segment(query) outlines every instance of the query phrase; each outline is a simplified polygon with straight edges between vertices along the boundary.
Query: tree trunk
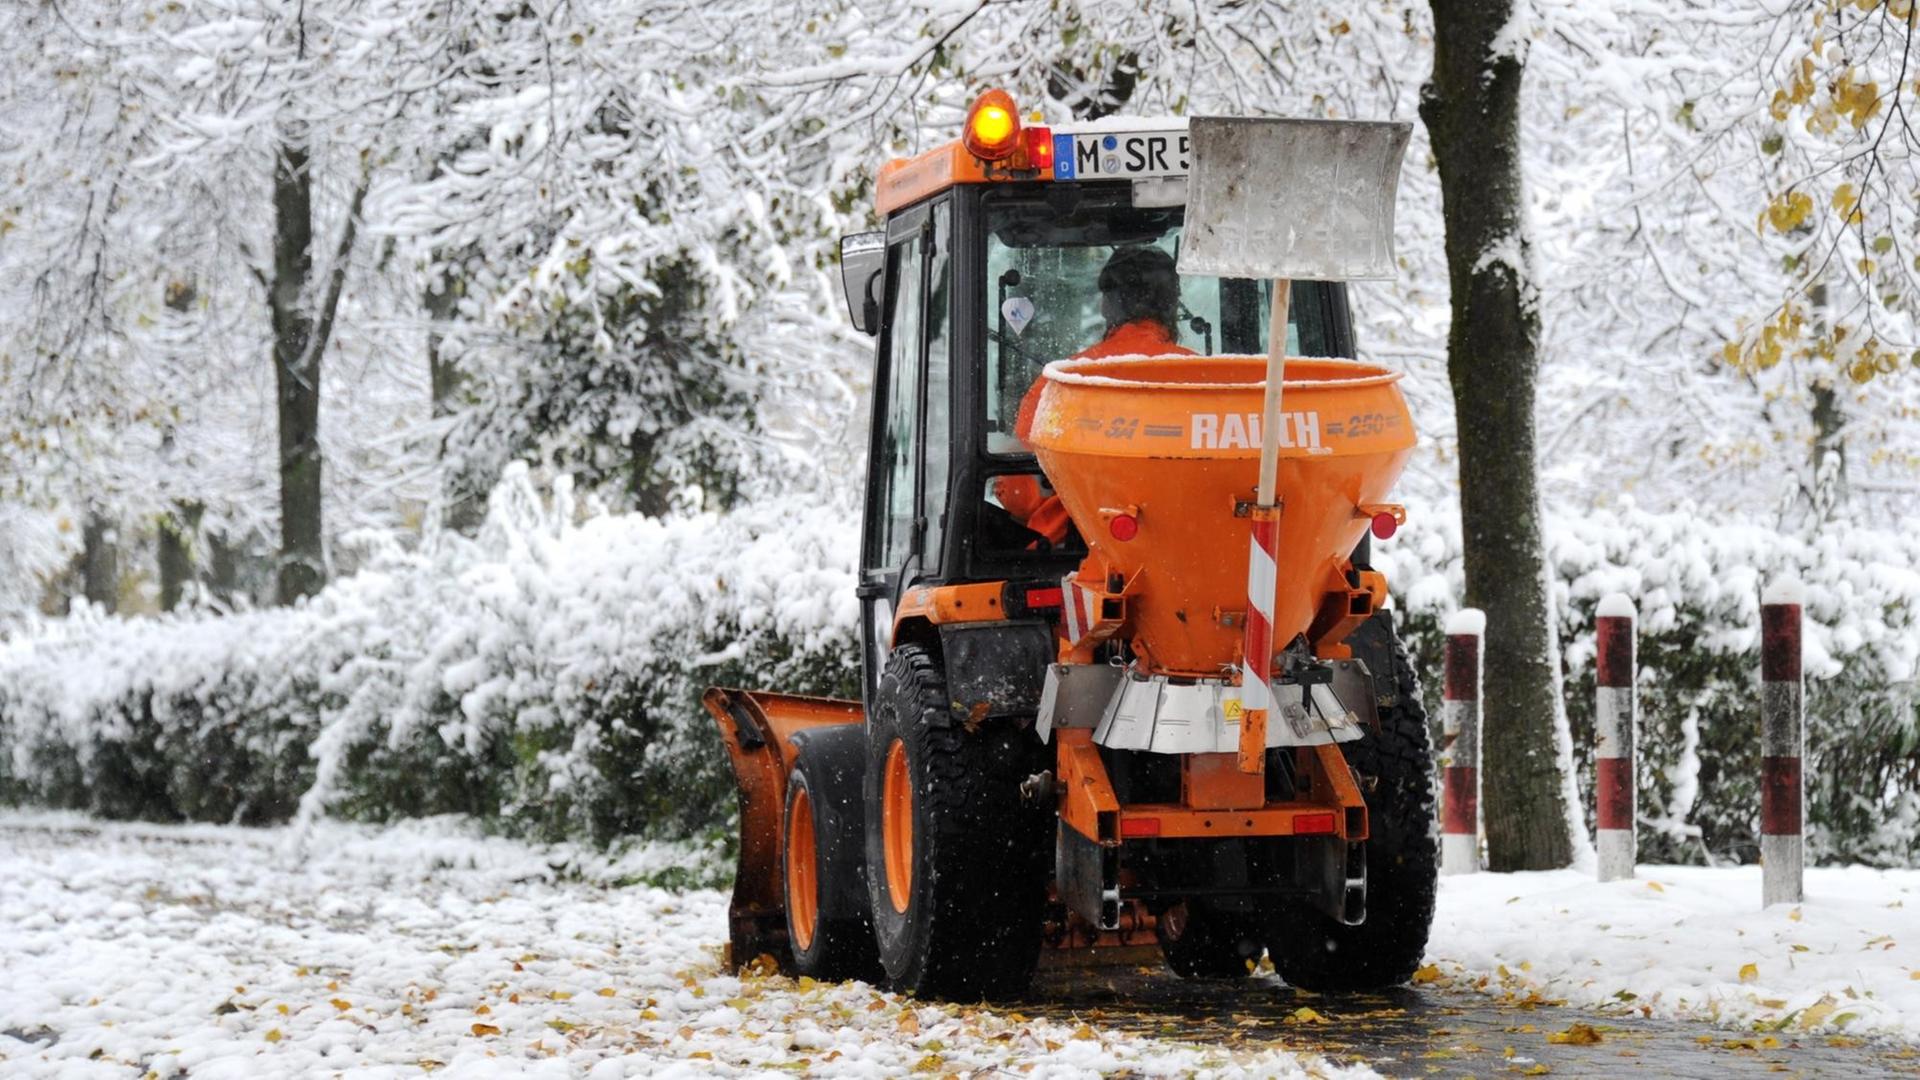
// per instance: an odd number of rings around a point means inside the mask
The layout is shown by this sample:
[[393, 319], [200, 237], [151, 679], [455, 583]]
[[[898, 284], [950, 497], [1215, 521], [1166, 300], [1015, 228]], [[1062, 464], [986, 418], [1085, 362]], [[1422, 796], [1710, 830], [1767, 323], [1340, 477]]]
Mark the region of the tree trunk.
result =
[[303, 129], [289, 128], [283, 129], [274, 169], [274, 270], [269, 295], [274, 341], [273, 352], [277, 387], [281, 512], [281, 548], [277, 581], [277, 602], [288, 605], [317, 591], [325, 582], [324, 538], [321, 495], [322, 455], [318, 437], [322, 362], [337, 310], [370, 176], [365, 170], [351, 198], [322, 298], [312, 296], [313, 258], [312, 185], [308, 147]]
[[84, 595], [88, 601], [110, 613], [117, 611], [119, 584], [116, 531], [108, 520], [96, 513], [88, 517], [83, 532], [82, 574]]
[[1521, 55], [1493, 55], [1493, 44], [1512, 19], [1512, 0], [1434, 0], [1435, 60], [1432, 80], [1423, 87], [1420, 111], [1429, 132], [1441, 179], [1452, 312], [1447, 361], [1456, 406], [1467, 604], [1487, 612], [1483, 683], [1482, 805], [1491, 868], [1497, 871], [1557, 868], [1572, 860], [1564, 752], [1557, 635], [1542, 536], [1535, 454], [1535, 404], [1539, 325], [1521, 178], [1519, 110], [1524, 63]]
[[197, 530], [203, 507], [199, 503], [178, 502], [172, 512], [163, 516], [158, 526], [158, 558], [160, 582], [160, 606], [163, 611], [175, 611], [183, 597], [185, 585], [193, 579], [194, 570], [190, 543]]
[[228, 541], [224, 533], [216, 531], [208, 535], [209, 557], [209, 589], [215, 601], [229, 611], [233, 610], [235, 598], [240, 592], [239, 554]]
[[317, 591], [324, 580], [323, 526], [321, 496], [321, 453], [319, 443], [320, 350], [313, 348], [314, 322], [306, 301], [312, 270], [312, 183], [304, 135], [282, 138], [274, 171], [274, 272], [270, 295], [278, 411], [281, 530], [281, 546], [276, 599], [286, 605]]
[[[427, 344], [433, 416], [438, 418], [450, 415], [466, 383], [466, 375], [455, 362], [443, 353], [441, 327], [453, 316], [459, 292], [457, 281], [450, 277], [437, 287], [426, 291], [424, 302], [430, 321]], [[445, 504], [444, 526], [463, 535], [472, 535], [481, 524], [484, 509], [481, 493], [476, 491], [462, 469], [442, 468], [442, 498]], [[441, 458], [446, 457], [443, 443]]]

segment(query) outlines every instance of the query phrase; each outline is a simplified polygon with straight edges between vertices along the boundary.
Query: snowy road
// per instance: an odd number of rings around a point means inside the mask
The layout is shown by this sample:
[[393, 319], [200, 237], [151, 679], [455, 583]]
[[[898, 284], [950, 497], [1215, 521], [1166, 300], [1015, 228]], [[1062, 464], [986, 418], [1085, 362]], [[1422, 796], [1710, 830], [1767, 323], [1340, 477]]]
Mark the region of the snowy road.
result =
[[290, 851], [285, 831], [96, 824], [76, 818], [0, 814], [0, 1076], [253, 1078], [269, 1076], [522, 1076], [929, 1075], [1095, 1076], [1113, 1072], [1239, 1076], [1364, 1075], [1365, 1070], [1324, 1065], [1277, 1048], [1196, 1045], [1110, 1032], [1082, 1022], [1030, 1020], [1011, 1012], [911, 1004], [859, 984], [827, 986], [718, 974], [715, 954], [725, 932], [725, 899], [717, 892], [610, 886], [553, 865], [579, 853], [476, 838], [431, 822], [380, 833], [331, 825], [319, 828], [304, 856]]
[[724, 896], [610, 882], [648, 868], [645, 856], [614, 865], [583, 852], [481, 838], [445, 821], [377, 831], [327, 824], [298, 852], [286, 831], [101, 824], [71, 817], [0, 812], [0, 1075], [158, 1077], [493, 1075], [986, 1075], [1089, 1076], [1123, 1069], [1146, 1075], [1365, 1075], [1364, 1061], [1388, 1074], [1601, 1073], [1637, 1066], [1687, 1076], [1782, 1067], [1809, 1074], [1920, 1072], [1920, 919], [1920, 872], [1814, 871], [1801, 909], [1757, 911], [1757, 873], [1655, 867], [1639, 881], [1599, 887], [1578, 874], [1488, 875], [1447, 881], [1429, 960], [1413, 989], [1374, 999], [1313, 999], [1263, 979], [1233, 988], [1129, 971], [1044, 974], [1037, 1003], [1018, 1010], [914, 1005], [867, 988], [718, 973]]

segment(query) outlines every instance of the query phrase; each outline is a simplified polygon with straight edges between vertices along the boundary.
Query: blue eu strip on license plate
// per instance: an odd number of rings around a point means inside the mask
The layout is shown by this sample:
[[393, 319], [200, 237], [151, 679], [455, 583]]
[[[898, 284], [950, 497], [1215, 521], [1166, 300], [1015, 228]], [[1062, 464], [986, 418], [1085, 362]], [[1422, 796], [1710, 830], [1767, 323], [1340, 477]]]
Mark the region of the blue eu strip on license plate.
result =
[[1154, 132], [1110, 133], [1056, 133], [1054, 137], [1054, 179], [1060, 181], [1139, 178], [1186, 175], [1190, 169], [1190, 136], [1183, 130]]

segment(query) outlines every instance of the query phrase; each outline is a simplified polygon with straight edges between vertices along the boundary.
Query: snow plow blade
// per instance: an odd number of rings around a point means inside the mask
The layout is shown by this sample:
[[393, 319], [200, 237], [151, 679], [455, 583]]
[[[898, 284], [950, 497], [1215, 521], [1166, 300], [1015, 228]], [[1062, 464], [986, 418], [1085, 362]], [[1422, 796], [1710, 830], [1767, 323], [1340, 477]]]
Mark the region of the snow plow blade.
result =
[[796, 756], [795, 736], [809, 730], [861, 723], [864, 711], [858, 702], [715, 687], [703, 694], [703, 703], [719, 727], [733, 769], [739, 800], [740, 838], [738, 863], [729, 914], [730, 937], [726, 964], [735, 970], [767, 955], [783, 970], [791, 965], [781, 860], [782, 824], [789, 776]]

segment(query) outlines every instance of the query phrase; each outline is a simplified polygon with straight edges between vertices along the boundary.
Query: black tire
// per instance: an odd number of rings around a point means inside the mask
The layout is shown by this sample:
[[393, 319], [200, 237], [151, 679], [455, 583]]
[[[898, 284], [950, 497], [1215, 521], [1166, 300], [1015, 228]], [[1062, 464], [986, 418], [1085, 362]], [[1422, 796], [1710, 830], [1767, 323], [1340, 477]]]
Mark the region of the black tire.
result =
[[1348, 641], [1373, 672], [1380, 729], [1342, 747], [1348, 762], [1359, 775], [1369, 812], [1370, 838], [1365, 842], [1368, 879], [1366, 920], [1359, 926], [1346, 926], [1304, 903], [1287, 904], [1268, 932], [1267, 945], [1277, 970], [1290, 985], [1317, 992], [1351, 992], [1376, 990], [1403, 984], [1416, 972], [1424, 953], [1434, 913], [1438, 858], [1432, 782], [1432, 748], [1417, 680], [1388, 613], [1381, 612], [1357, 629]]
[[1156, 921], [1155, 927], [1163, 958], [1171, 971], [1184, 978], [1229, 979], [1246, 978], [1264, 950], [1259, 930], [1250, 920], [1220, 913], [1202, 903], [1189, 901], [1162, 913]]
[[[1044, 750], [1030, 732], [1004, 720], [964, 726], [952, 712], [940, 666], [927, 650], [908, 644], [895, 649], [888, 660], [867, 725], [868, 747], [864, 805], [870, 907], [881, 964], [892, 988], [925, 997], [968, 1000], [1017, 996], [1028, 987], [1040, 948], [1052, 851], [1053, 808], [1022, 801], [1020, 783], [1046, 766]], [[896, 751], [903, 759], [895, 792], [910, 800], [910, 833], [893, 833], [900, 858], [889, 864], [886, 816], [889, 762]]]
[[[865, 763], [865, 733], [859, 726], [850, 725], [806, 733], [795, 740], [798, 745], [782, 819], [782, 877], [794, 974], [829, 981], [856, 979], [879, 982], [880, 968], [870, 918], [865, 869], [863, 778]], [[796, 812], [805, 812], [812, 842], [811, 904], [796, 903], [795, 890], [802, 886], [795, 847]]]

